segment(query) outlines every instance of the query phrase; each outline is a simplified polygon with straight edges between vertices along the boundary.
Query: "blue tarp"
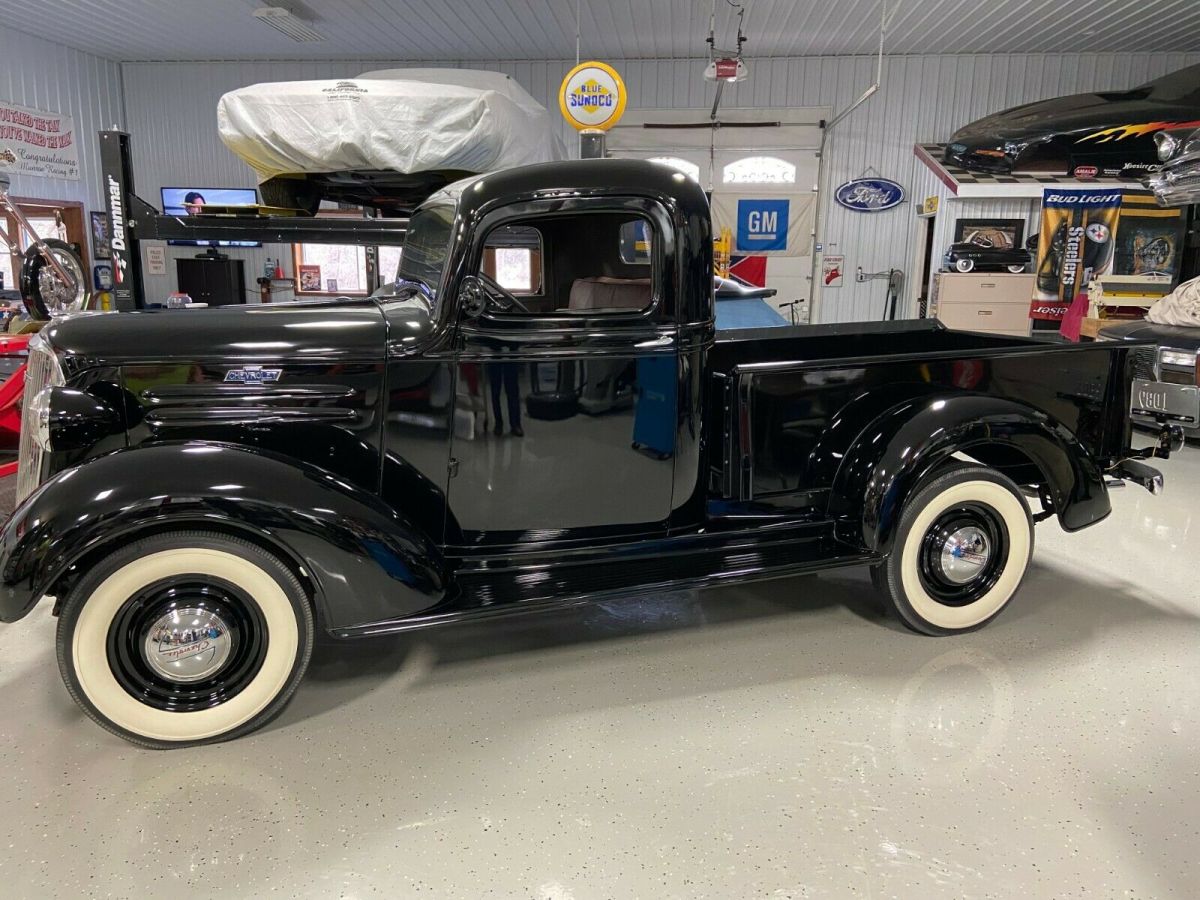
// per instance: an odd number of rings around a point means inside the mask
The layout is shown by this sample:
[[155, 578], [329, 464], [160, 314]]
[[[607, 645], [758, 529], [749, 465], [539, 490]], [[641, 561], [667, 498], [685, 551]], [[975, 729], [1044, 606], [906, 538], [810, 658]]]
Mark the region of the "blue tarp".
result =
[[788, 325], [790, 323], [764, 300], [755, 298], [745, 299], [717, 300], [716, 305], [716, 330], [724, 330], [745, 329]]

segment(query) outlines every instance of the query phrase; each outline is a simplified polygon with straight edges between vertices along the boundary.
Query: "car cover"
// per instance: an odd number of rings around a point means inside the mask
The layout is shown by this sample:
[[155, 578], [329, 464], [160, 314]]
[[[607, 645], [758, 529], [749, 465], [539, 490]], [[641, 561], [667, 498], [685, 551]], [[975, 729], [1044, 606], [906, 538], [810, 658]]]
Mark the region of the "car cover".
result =
[[352, 79], [254, 84], [224, 94], [218, 104], [218, 128], [223, 143], [256, 171], [261, 182], [274, 176], [364, 170], [392, 170], [404, 173], [451, 170], [481, 173], [514, 166], [565, 158], [564, 145], [548, 112], [506, 74], [488, 71], [433, 68], [371, 71]]
[[1147, 320], [1155, 324], [1166, 325], [1200, 327], [1200, 276], [1180, 284], [1173, 292], [1151, 306], [1146, 316]]

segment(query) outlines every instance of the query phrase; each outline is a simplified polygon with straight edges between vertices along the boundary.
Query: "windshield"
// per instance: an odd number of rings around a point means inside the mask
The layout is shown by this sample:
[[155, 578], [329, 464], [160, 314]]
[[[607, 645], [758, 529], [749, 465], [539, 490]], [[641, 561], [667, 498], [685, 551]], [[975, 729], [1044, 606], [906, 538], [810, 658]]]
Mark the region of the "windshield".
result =
[[421, 282], [428, 288], [435, 304], [447, 258], [455, 209], [452, 204], [440, 204], [419, 209], [410, 220], [397, 273], [397, 279]]

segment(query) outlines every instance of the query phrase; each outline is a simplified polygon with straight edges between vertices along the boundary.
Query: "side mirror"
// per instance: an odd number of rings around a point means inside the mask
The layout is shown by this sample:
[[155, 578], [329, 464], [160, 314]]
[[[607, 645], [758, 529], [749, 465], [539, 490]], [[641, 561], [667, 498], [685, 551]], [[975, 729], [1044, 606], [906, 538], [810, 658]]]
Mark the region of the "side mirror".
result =
[[467, 275], [461, 282], [458, 294], [460, 306], [463, 314], [471, 318], [476, 318], [482, 314], [488, 305], [488, 293], [481, 279], [473, 275]]

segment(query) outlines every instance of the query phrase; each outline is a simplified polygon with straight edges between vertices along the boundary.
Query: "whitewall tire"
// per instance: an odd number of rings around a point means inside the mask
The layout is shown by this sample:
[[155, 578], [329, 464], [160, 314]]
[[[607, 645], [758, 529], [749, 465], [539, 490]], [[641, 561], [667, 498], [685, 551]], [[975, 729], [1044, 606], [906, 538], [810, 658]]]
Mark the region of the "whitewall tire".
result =
[[987, 467], [955, 464], [935, 476], [905, 503], [889, 560], [873, 569], [873, 579], [891, 613], [913, 630], [930, 635], [945, 635], [975, 630], [993, 619], [1008, 605], [1024, 577], [1034, 548], [1033, 523], [1026, 501], [1013, 481]]
[[311, 603], [291, 570], [278, 559], [251, 542], [205, 532], [173, 532], [136, 541], [97, 563], [71, 591], [61, 610], [57, 633], [58, 665], [69, 693], [89, 716], [107, 730], [140, 745], [156, 748], [186, 746], [225, 740], [260, 727], [282, 710], [303, 676], [312, 652], [314, 626]]
[[974, 269], [975, 265], [974, 261], [968, 258], [962, 258], [955, 261], [955, 269], [960, 273], [969, 273]]

